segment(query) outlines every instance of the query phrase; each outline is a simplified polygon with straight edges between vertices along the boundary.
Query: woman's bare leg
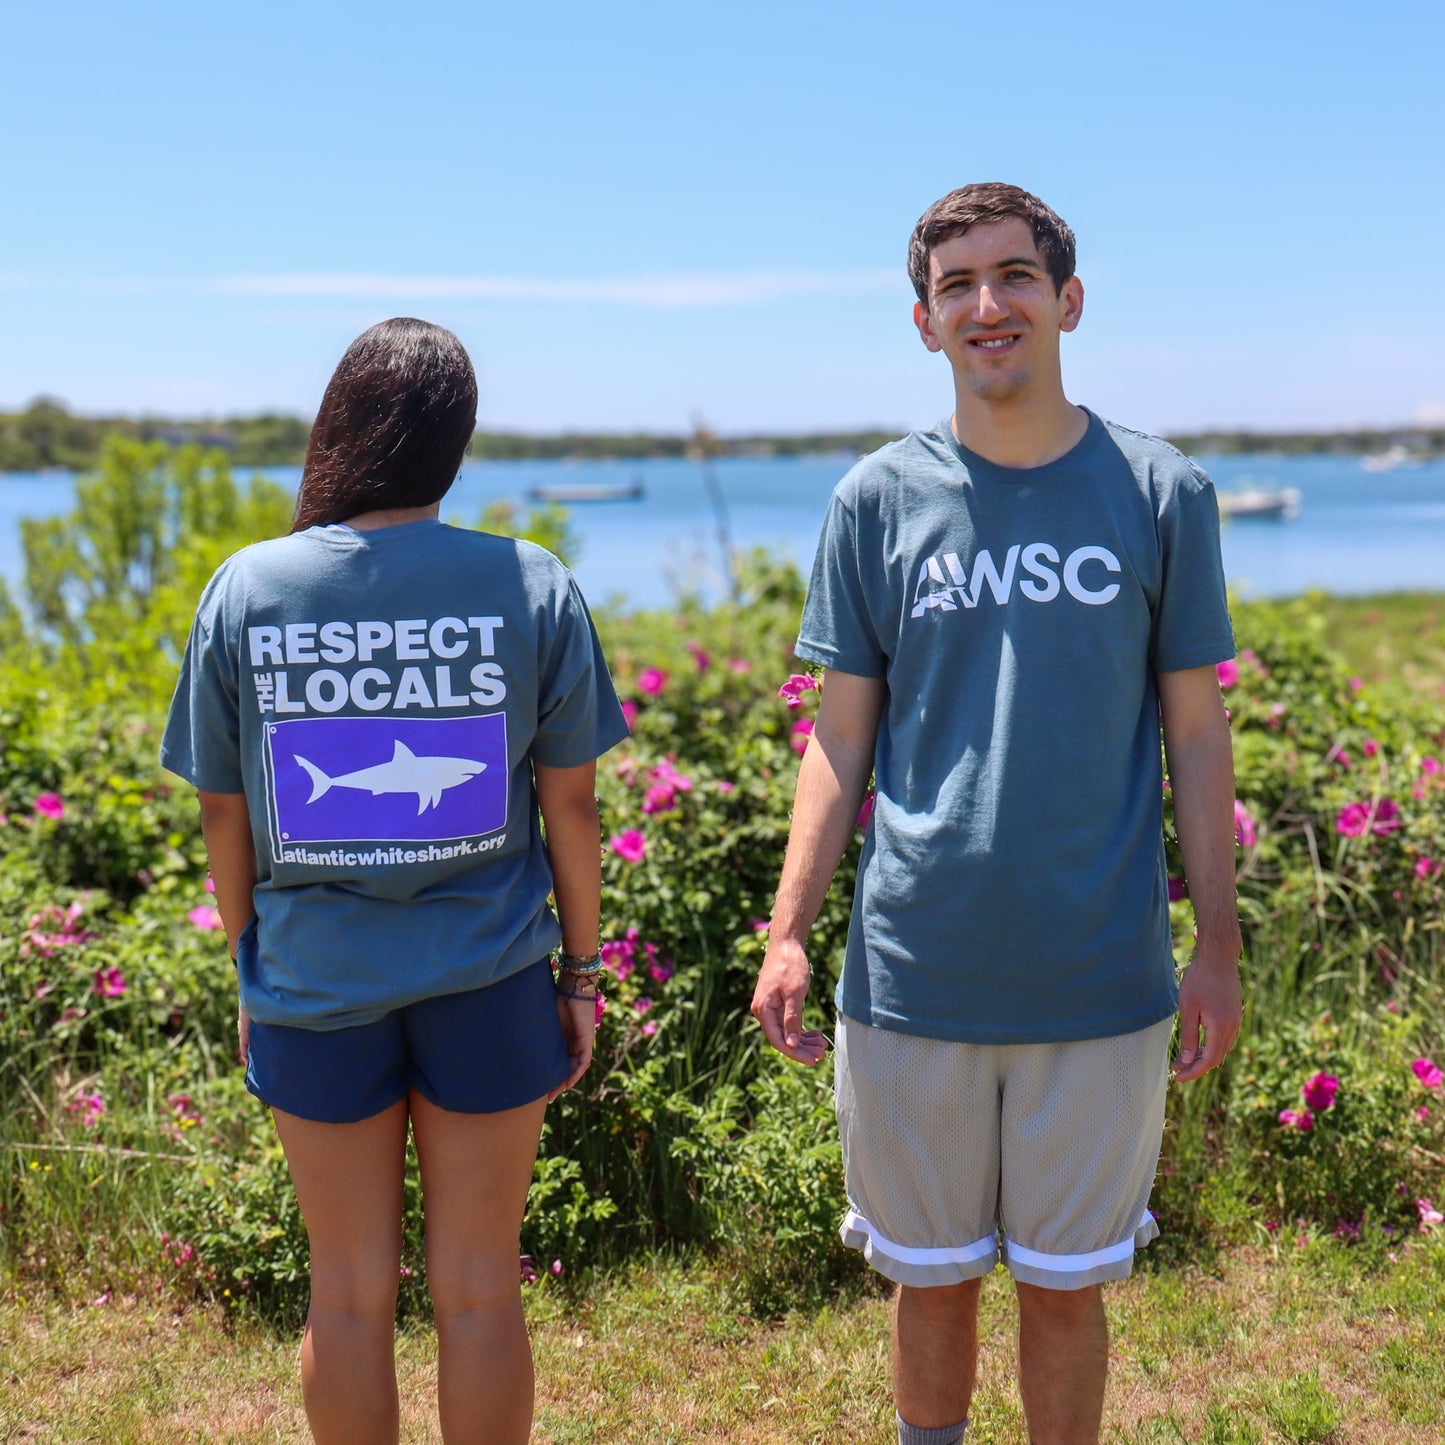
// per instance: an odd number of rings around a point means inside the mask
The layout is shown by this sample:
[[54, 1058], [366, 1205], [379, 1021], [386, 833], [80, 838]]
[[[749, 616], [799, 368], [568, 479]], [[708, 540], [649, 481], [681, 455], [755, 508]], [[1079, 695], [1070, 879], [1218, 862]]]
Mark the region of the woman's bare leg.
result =
[[413, 1130], [421, 1168], [426, 1225], [428, 1283], [435, 1311], [439, 1356], [439, 1400], [442, 1435], [448, 1445], [526, 1445], [534, 1406], [532, 1360], [522, 1312], [519, 1268], [520, 1228], [534, 1166], [546, 1101], [491, 1114], [463, 1114], [441, 1110], [414, 1091], [410, 1099]]
[[399, 1270], [407, 1105], [402, 1101], [380, 1114], [354, 1124], [319, 1124], [273, 1109], [310, 1243], [311, 1296], [301, 1354], [303, 1398], [313, 1437], [322, 1445], [394, 1445], [400, 1434], [394, 1360], [395, 1312]]

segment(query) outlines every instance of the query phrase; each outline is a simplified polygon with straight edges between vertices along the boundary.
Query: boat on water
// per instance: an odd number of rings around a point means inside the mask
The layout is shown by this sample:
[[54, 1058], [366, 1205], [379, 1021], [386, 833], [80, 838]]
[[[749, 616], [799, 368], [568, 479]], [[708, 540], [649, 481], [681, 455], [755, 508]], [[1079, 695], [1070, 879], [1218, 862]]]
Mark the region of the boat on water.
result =
[[544, 484], [531, 487], [527, 494], [530, 500], [544, 503], [567, 504], [630, 501], [640, 500], [646, 494], [641, 480], [628, 483], [570, 483]]
[[1301, 494], [1297, 488], [1265, 488], [1258, 487], [1229, 491], [1218, 491], [1216, 495], [1221, 516], [1243, 520], [1271, 520], [1286, 521], [1293, 520], [1298, 516]]
[[1379, 473], [1391, 471], [1404, 467], [1420, 466], [1424, 464], [1424, 458], [1412, 452], [1402, 444], [1394, 444], [1382, 452], [1363, 456], [1360, 463], [1363, 470], [1372, 473]]

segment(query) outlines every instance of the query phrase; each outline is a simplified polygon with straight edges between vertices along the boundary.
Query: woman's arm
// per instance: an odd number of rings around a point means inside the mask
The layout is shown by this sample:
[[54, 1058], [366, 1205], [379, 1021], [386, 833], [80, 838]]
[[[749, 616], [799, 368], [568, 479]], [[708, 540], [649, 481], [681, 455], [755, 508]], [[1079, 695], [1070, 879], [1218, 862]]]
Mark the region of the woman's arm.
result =
[[[226, 933], [229, 952], [234, 962], [240, 936], [254, 914], [253, 898], [256, 881], [256, 863], [248, 809], [244, 794], [216, 793], [198, 790], [202, 827], [217, 904]], [[238, 1008], [238, 1045], [240, 1062], [247, 1061], [250, 1019]]]
[[198, 790], [202, 827], [217, 904], [226, 932], [230, 955], [235, 958], [239, 937], [254, 913], [253, 897], [257, 874], [249, 812], [244, 794], [214, 793]]
[[[589, 959], [598, 952], [601, 874], [600, 820], [595, 794], [596, 761], [578, 767], [560, 768], [533, 763], [538, 804], [544, 826], [564, 953]], [[559, 993], [558, 1008], [573, 1069], [568, 1078], [550, 1097], [554, 1098], [579, 1080], [591, 1062], [596, 1024], [595, 993], [568, 978], [568, 992], [583, 995], [572, 999]]]

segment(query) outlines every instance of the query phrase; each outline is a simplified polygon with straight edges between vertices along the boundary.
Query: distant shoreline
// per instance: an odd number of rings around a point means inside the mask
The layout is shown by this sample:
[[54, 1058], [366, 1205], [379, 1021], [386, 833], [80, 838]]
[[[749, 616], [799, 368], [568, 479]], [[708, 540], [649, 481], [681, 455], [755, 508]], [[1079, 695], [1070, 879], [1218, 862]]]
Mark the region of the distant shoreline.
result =
[[[235, 467], [296, 466], [302, 464], [311, 424], [306, 418], [277, 413], [184, 421], [157, 417], [88, 417], [73, 415], [60, 403], [41, 397], [21, 412], [0, 413], [0, 474], [83, 470], [95, 464], [104, 437], [115, 434], [173, 445], [196, 445], [223, 451]], [[723, 436], [711, 433], [565, 432], [554, 434], [478, 430], [468, 453], [472, 460], [634, 460], [716, 457], [760, 458], [870, 452], [904, 434], [904, 428], [869, 427], [856, 430]], [[1329, 431], [1267, 431], [1220, 428], [1170, 434], [1166, 439], [1187, 454], [1372, 455], [1397, 449], [1416, 461], [1445, 456], [1445, 426], [1402, 425]]]

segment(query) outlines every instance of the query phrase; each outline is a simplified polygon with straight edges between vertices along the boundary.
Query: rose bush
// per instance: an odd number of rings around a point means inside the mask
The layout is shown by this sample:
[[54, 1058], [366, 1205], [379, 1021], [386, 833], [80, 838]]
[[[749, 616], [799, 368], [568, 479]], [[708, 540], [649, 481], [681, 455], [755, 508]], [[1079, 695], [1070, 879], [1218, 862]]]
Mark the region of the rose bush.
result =
[[[234, 532], [192, 555], [181, 541], [150, 596], [121, 603], [102, 592], [48, 629], [8, 617], [0, 680], [0, 1230], [10, 1271], [63, 1288], [183, 1288], [290, 1316], [304, 1300], [305, 1239], [269, 1123], [234, 1064], [234, 979], [215, 920], [193, 797], [156, 767], [155, 742], [191, 606], [217, 547], [242, 541]], [[787, 835], [794, 779], [820, 690], [791, 654], [803, 590], [797, 571], [757, 554], [741, 561], [737, 604], [597, 618], [633, 734], [601, 762], [606, 994], [594, 1069], [549, 1112], [524, 1241], [536, 1261], [562, 1260], [564, 1287], [581, 1288], [589, 1265], [675, 1242], [731, 1251], [759, 1308], [857, 1268], [835, 1240], [842, 1184], [825, 1071], [800, 1070], [766, 1050], [747, 1011]], [[1186, 1243], [1300, 1218], [1325, 1231], [1419, 1230], [1445, 1199], [1441, 944], [1445, 905], [1445, 746], [1438, 707], [1353, 681], [1321, 644], [1307, 604], [1252, 604], [1236, 608], [1241, 658], [1220, 672], [1235, 737], [1247, 1012], [1239, 1046], [1226, 1067], [1200, 1084], [1173, 1090], [1157, 1202], [1169, 1238]], [[828, 1028], [858, 850], [872, 807], [865, 801], [854, 840], [813, 932], [809, 1025]], [[1180, 962], [1187, 957], [1193, 921], [1168, 821], [1171, 910]], [[424, 1298], [419, 1216], [408, 1212], [403, 1308]]]

